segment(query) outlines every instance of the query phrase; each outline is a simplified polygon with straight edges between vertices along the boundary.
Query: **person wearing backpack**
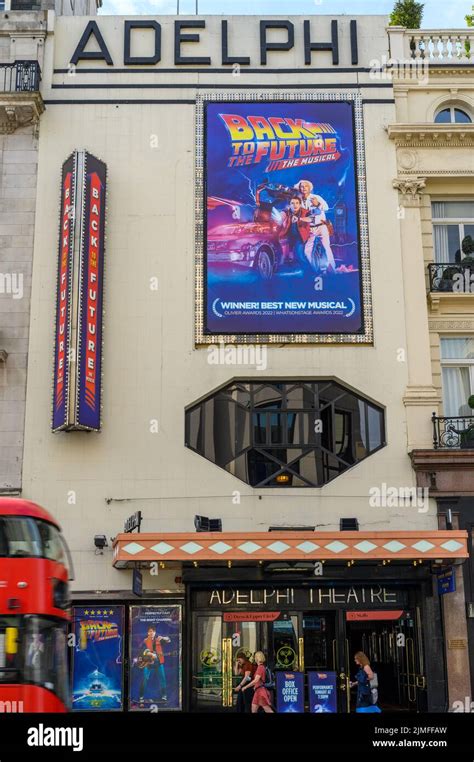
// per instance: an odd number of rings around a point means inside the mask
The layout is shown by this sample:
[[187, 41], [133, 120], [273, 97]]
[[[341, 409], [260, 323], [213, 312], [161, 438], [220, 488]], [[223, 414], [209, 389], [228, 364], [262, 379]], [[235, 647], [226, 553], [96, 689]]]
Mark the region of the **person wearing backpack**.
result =
[[357, 692], [356, 713], [380, 713], [381, 711], [377, 704], [378, 692], [375, 686], [376, 676], [370, 666], [370, 662], [368, 658], [363, 652], [359, 651], [354, 655], [354, 661], [359, 668], [356, 676], [356, 680], [351, 683], [351, 687], [357, 685]]
[[254, 693], [251, 710], [253, 714], [257, 712], [261, 707], [265, 713], [274, 713], [271, 696], [269, 690], [266, 686], [271, 678], [268, 674], [269, 670], [265, 668], [266, 657], [262, 651], [256, 651], [254, 658], [257, 668], [254, 677], [250, 683], [242, 687], [241, 691], [246, 691], [251, 688], [254, 688]]

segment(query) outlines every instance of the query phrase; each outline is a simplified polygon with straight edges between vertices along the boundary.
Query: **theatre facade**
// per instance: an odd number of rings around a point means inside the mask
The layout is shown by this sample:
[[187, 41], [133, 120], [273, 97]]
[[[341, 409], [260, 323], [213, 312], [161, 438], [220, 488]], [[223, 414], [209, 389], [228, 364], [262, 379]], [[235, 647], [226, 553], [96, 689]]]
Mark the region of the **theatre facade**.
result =
[[[431, 374], [426, 308], [419, 294], [420, 319], [414, 321], [406, 295], [414, 259], [405, 245], [411, 219], [390, 127], [397, 122], [394, 84], [386, 69], [392, 46], [409, 34], [404, 30], [386, 31], [387, 17], [134, 17], [56, 18], [49, 13], [42, 68], [37, 191], [22, 495], [45, 505], [59, 519], [72, 551], [76, 577], [71, 586], [77, 647], [71, 657], [73, 709], [130, 711], [235, 711], [236, 655], [264, 650], [282, 696], [291, 695], [282, 683], [294, 675], [298, 701], [279, 701], [279, 711], [353, 711], [354, 653], [363, 649], [377, 669], [381, 707], [388, 711], [447, 711], [466, 686], [450, 681], [446, 653], [451, 648], [453, 674], [469, 674], [463, 568], [468, 552], [468, 531], [439, 520], [441, 510], [427, 488], [419, 485], [408, 452], [432, 448], [432, 425], [426, 408], [440, 402]], [[460, 615], [445, 638], [443, 595]]]

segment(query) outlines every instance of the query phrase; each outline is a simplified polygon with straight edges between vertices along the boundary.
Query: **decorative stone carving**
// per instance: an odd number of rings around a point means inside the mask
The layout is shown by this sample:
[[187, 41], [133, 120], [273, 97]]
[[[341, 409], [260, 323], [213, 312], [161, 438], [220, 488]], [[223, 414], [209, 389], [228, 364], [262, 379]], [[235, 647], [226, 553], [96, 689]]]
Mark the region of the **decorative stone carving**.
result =
[[420, 199], [421, 192], [426, 186], [426, 178], [423, 178], [415, 176], [406, 176], [408, 177], [403, 177], [393, 180], [393, 187], [401, 193], [404, 201], [407, 200], [415, 201]]
[[420, 406], [427, 406], [435, 409], [441, 402], [441, 398], [437, 390], [432, 386], [407, 386], [403, 399], [403, 402], [406, 407], [411, 406], [419, 407]]
[[453, 320], [449, 319], [445, 320], [433, 320], [429, 319], [429, 331], [465, 331], [463, 330], [474, 331], [474, 319], [462, 320]]
[[474, 124], [466, 124], [409, 123], [405, 124], [388, 125], [388, 137], [395, 142], [397, 148], [413, 148], [417, 147], [434, 148], [457, 147], [462, 148], [474, 146]]
[[30, 125], [36, 125], [45, 108], [43, 100], [39, 92], [29, 92], [25, 93], [0, 93], [0, 134], [13, 134], [18, 128]]
[[399, 164], [404, 170], [408, 171], [413, 170], [417, 163], [418, 158], [416, 151], [404, 150], [399, 153]]

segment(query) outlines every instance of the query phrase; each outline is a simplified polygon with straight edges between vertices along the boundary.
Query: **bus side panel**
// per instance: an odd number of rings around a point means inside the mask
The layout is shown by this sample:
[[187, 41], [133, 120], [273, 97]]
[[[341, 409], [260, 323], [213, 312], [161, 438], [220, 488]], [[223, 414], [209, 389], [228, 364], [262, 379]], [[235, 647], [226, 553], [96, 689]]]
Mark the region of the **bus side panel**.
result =
[[59, 579], [67, 583], [67, 572], [64, 566], [51, 560], [34, 558], [0, 558], [0, 613], [12, 615], [33, 614], [52, 615], [57, 616], [59, 611], [62, 617], [66, 618], [66, 613], [60, 609], [55, 608], [53, 604], [53, 579]]
[[28, 685], [4, 685], [0, 684], [0, 713], [63, 713], [67, 711], [67, 708], [55, 694], [48, 690], [38, 686]]

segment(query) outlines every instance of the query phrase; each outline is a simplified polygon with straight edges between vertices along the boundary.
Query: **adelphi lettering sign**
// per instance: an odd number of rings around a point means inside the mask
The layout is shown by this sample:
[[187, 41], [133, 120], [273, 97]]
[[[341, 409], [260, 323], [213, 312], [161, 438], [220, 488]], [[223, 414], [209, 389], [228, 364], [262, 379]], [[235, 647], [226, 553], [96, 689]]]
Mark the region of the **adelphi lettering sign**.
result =
[[407, 591], [397, 588], [391, 588], [379, 585], [365, 586], [354, 585], [349, 587], [319, 586], [303, 588], [284, 587], [280, 588], [241, 589], [225, 588], [195, 592], [195, 606], [206, 608], [234, 608], [254, 606], [259, 608], [282, 609], [290, 607], [327, 608], [370, 606], [381, 607], [396, 604], [405, 604], [407, 600]]
[[[108, 66], [123, 65], [158, 66], [162, 60], [162, 50], [173, 48], [175, 66], [197, 65], [202, 66], [272, 66], [274, 59], [271, 53], [296, 51], [298, 65], [313, 66], [320, 51], [330, 51], [333, 67], [340, 64], [340, 54], [355, 67], [359, 62], [357, 20], [341, 19], [308, 20], [303, 18], [293, 19], [260, 19], [247, 16], [245, 39], [236, 27], [235, 19], [177, 19], [161, 23], [154, 19], [137, 19], [123, 20], [123, 57], [119, 62], [112, 56], [111, 47], [115, 41], [111, 35], [111, 29], [99, 21], [89, 20], [70, 59], [72, 66], [82, 61], [104, 61]], [[217, 36], [221, 39], [217, 55], [214, 41]], [[146, 55], [139, 54], [144, 42], [146, 36]], [[257, 25], [253, 37], [249, 30], [249, 25]], [[257, 46], [251, 44], [254, 38], [258, 41]]]

